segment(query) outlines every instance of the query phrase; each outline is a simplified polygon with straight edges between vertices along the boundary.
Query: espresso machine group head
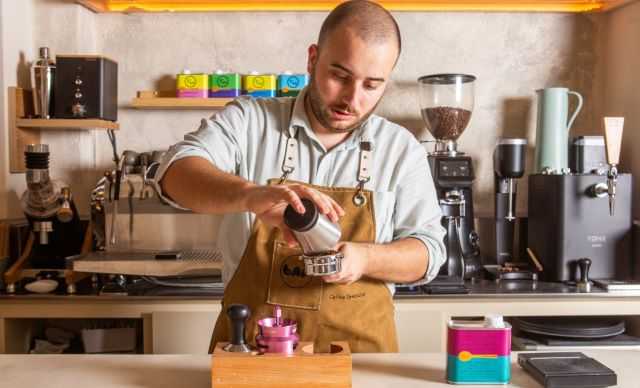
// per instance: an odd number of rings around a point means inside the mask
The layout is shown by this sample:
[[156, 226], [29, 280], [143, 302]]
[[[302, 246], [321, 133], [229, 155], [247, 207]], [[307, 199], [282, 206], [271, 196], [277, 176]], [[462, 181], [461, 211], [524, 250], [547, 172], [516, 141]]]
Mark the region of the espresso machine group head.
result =
[[435, 149], [427, 154], [443, 217], [442, 223], [447, 230], [445, 241], [447, 252], [447, 259], [435, 281], [458, 283], [462, 283], [464, 279], [473, 277], [481, 269], [478, 236], [474, 229], [474, 220], [472, 190], [474, 176], [472, 158], [457, 150], [457, 140], [465, 130], [470, 120], [474, 104], [474, 88], [475, 76], [463, 74], [437, 74], [424, 76], [418, 79], [421, 114], [427, 128], [435, 140]]
[[493, 157], [495, 184], [495, 211], [496, 233], [496, 264], [502, 265], [506, 262], [511, 262], [513, 258], [513, 250], [515, 223], [517, 185], [516, 180], [522, 177], [525, 171], [527, 140], [520, 138], [503, 138], [498, 141]]

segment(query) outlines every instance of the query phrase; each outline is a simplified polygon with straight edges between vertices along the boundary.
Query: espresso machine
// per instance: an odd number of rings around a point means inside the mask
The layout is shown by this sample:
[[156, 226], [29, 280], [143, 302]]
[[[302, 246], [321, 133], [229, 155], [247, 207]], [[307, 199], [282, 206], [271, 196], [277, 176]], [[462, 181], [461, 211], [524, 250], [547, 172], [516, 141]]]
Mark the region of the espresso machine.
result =
[[474, 104], [474, 86], [475, 76], [463, 74], [435, 74], [418, 78], [421, 114], [427, 128], [435, 139], [435, 148], [428, 153], [428, 159], [443, 217], [442, 222], [447, 231], [445, 242], [447, 253], [447, 259], [438, 276], [430, 285], [447, 284], [462, 284], [465, 279], [470, 279], [479, 275], [481, 269], [480, 258], [479, 239], [474, 227], [472, 185], [475, 177], [472, 158], [457, 150], [457, 140], [466, 128], [470, 120]]
[[[619, 154], [622, 136], [622, 118], [604, 118], [608, 169], [597, 169], [586, 172], [563, 171], [553, 172], [547, 169], [529, 176], [529, 203], [528, 240], [531, 253], [538, 258], [544, 268], [542, 275], [542, 280], [590, 284], [589, 278], [626, 280], [632, 276], [631, 234], [632, 230], [632, 174], [618, 172]], [[594, 158], [601, 161], [604, 157], [604, 147], [599, 155], [593, 150], [587, 153], [580, 153], [573, 158]], [[593, 165], [593, 160], [578, 160], [577, 165]], [[578, 148], [572, 147], [572, 153]]]

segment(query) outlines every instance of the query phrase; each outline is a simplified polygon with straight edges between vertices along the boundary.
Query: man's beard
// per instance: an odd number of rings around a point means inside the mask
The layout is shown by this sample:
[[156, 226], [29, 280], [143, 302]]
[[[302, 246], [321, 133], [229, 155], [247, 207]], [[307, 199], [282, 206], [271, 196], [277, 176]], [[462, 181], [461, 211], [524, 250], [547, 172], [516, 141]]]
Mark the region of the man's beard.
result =
[[[333, 133], [348, 133], [360, 127], [371, 115], [378, 105], [380, 101], [377, 102], [376, 105], [359, 120], [352, 125], [346, 128], [341, 128], [333, 127], [331, 124], [330, 114], [331, 108], [324, 104], [320, 97], [319, 93], [315, 84], [315, 79], [314, 74], [311, 74], [310, 82], [307, 94], [309, 103], [311, 110], [315, 117], [322, 126]], [[342, 105], [340, 106], [336, 106], [337, 109], [351, 113], [356, 113], [349, 105]]]

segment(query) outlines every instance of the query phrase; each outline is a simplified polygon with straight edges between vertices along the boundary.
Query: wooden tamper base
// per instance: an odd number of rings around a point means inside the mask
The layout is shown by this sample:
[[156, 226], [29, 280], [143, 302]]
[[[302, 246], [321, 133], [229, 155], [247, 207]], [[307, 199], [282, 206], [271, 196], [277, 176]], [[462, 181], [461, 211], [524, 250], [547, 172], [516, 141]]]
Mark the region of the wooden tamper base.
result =
[[212, 358], [212, 388], [252, 387], [267, 388], [351, 388], [352, 366], [352, 358], [348, 342], [336, 341], [331, 344], [331, 353], [323, 353], [313, 354], [313, 342], [300, 342], [292, 355], [276, 354], [272, 353], [262, 354], [257, 352], [245, 353], [226, 352], [222, 349], [228, 343], [217, 343]]

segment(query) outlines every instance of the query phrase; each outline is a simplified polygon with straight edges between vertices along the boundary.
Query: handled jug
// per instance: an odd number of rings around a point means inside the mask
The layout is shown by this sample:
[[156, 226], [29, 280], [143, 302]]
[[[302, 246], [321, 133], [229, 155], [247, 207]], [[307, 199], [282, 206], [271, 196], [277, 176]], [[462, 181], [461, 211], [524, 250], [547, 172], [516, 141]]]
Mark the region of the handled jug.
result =
[[[577, 92], [561, 87], [554, 87], [537, 90], [538, 106], [536, 136], [535, 163], [534, 172], [539, 173], [546, 169], [553, 173], [561, 174], [563, 170], [568, 169], [568, 133], [583, 104], [583, 97]], [[578, 101], [577, 107], [568, 121], [569, 94], [577, 97]]]

